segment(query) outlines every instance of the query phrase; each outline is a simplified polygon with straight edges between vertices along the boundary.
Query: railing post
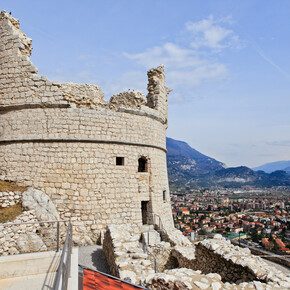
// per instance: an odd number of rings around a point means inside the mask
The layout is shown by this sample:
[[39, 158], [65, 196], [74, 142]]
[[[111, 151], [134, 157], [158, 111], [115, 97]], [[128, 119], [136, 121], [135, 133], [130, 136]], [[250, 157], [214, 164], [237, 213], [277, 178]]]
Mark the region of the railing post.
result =
[[147, 232], [148, 240], [148, 247], [149, 245], [149, 231]]
[[57, 253], [59, 250], [59, 220], [57, 223]]
[[69, 256], [68, 268], [69, 270], [69, 277], [71, 277], [71, 262], [72, 246], [72, 225], [70, 221], [69, 222], [69, 231], [70, 235], [69, 244], [69, 254], [68, 252]]

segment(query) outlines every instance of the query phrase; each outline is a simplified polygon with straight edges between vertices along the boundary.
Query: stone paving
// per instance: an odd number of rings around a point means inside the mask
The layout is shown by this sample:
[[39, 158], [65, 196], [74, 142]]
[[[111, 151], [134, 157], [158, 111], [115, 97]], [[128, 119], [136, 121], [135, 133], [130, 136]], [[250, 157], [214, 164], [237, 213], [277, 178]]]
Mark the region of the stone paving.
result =
[[83, 266], [85, 266], [93, 270], [97, 270], [104, 273], [109, 274], [110, 274], [108, 265], [105, 257], [103, 251], [102, 246], [96, 245], [92, 245], [94, 246], [89, 246], [79, 247], [79, 261], [78, 263]]

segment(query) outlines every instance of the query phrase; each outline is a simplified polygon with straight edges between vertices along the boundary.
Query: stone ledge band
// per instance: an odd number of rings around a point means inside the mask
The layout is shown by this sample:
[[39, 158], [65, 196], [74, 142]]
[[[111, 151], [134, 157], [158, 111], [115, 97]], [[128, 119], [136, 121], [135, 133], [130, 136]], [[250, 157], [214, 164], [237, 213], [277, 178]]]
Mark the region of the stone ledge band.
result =
[[122, 141], [112, 140], [92, 139], [13, 139], [15, 140], [9, 139], [11, 140], [0, 140], [0, 145], [2, 144], [23, 143], [52, 143], [56, 142], [65, 143], [96, 143], [111, 144], [128, 145], [132, 146], [149, 147], [161, 150], [167, 153], [167, 150], [163, 147], [150, 144], [138, 143]]
[[[16, 105], [4, 106], [0, 106], [0, 114], [4, 114], [15, 111], [31, 109], [55, 109], [72, 108], [70, 104], [52, 104], [42, 103], [40, 104], [26, 104]], [[135, 115], [144, 116], [158, 121], [164, 125], [168, 123], [167, 119], [163, 120], [163, 119], [159, 117], [149, 113], [136, 110], [133, 109], [120, 107], [116, 112], [127, 113]], [[88, 109], [93, 110], [89, 108], [88, 108], [83, 107], [78, 109]]]

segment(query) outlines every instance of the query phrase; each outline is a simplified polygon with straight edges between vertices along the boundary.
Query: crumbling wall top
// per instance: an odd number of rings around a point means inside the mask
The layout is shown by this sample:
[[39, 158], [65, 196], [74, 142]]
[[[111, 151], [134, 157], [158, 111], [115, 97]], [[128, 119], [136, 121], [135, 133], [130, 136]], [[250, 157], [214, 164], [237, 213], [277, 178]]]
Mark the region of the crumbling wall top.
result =
[[148, 71], [148, 92], [147, 99], [140, 91], [126, 91], [112, 96], [109, 102], [104, 100], [104, 94], [99, 86], [90, 84], [59, 83], [49, 81], [46, 77], [37, 75], [38, 71], [31, 61], [30, 57], [32, 49], [32, 40], [21, 31], [19, 21], [3, 10], [0, 14], [0, 49], [1, 53], [0, 62], [0, 80], [1, 84], [0, 97], [0, 106], [6, 107], [15, 106], [35, 107], [36, 105], [41, 107], [52, 106], [62, 106], [82, 108], [97, 110], [108, 110], [133, 114], [141, 115], [153, 118], [167, 125], [167, 95], [169, 91], [165, 85], [165, 79], [164, 66], [162, 65]]
[[[14, 18], [12, 15], [7, 13], [6, 11], [2, 10], [0, 14], [0, 17], [1, 25], [3, 28], [1, 39], [6, 35], [4, 45], [6, 45], [10, 48], [12, 42], [14, 43], [14, 47], [19, 48], [19, 51], [23, 54], [21, 55], [26, 55], [30, 56], [31, 54], [32, 48], [31, 43], [32, 45], [32, 40], [23, 33], [20, 28], [20, 24], [19, 20]], [[1, 47], [1, 52], [3, 49], [3, 47]]]
[[110, 100], [110, 105], [115, 108], [121, 107], [130, 108], [140, 108], [142, 104], [143, 105], [146, 104], [146, 99], [144, 95], [140, 92], [136, 90], [130, 91], [132, 90], [128, 90], [128, 91], [123, 92], [112, 96]]
[[61, 90], [63, 93], [63, 98], [71, 104], [74, 103], [78, 107], [83, 107], [92, 109], [96, 109], [98, 107], [102, 107], [107, 105], [107, 103], [104, 99], [104, 94], [102, 90], [99, 86], [96, 85], [86, 84], [66, 83], [62, 83], [64, 84], [61, 84]]

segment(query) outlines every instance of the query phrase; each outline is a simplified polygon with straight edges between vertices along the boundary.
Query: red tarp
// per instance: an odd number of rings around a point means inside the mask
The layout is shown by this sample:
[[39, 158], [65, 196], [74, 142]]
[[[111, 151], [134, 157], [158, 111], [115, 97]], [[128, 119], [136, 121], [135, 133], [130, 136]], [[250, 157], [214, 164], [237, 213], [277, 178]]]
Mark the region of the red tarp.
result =
[[107, 276], [97, 272], [91, 270], [85, 269], [83, 271], [83, 290], [104, 289], [104, 290], [109, 289], [109, 290], [126, 289], [130, 290], [135, 289], [142, 289], [142, 288], [135, 286], [119, 280], [117, 279], [111, 278]]

